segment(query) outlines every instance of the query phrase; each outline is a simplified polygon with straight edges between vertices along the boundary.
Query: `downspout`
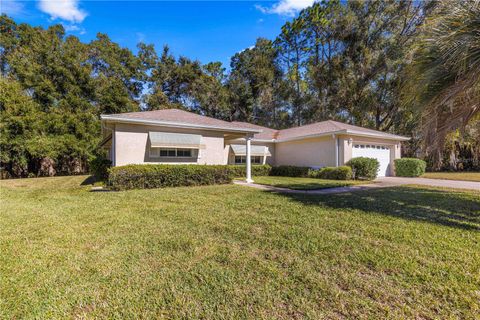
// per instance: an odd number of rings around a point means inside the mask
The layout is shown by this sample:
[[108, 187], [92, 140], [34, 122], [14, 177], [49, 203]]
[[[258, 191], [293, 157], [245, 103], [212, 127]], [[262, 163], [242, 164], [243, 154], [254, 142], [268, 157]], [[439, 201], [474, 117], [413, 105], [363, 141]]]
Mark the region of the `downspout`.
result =
[[116, 162], [116, 157], [115, 134], [115, 129], [108, 128], [108, 127], [103, 125], [103, 122], [102, 124], [102, 128], [106, 130], [110, 130], [112, 133], [112, 140], [111, 155], [111, 159], [110, 159], [112, 163], [112, 167], [114, 167]]
[[334, 138], [335, 142], [335, 167], [338, 167], [339, 165], [339, 141], [338, 137], [334, 134], [331, 136]]

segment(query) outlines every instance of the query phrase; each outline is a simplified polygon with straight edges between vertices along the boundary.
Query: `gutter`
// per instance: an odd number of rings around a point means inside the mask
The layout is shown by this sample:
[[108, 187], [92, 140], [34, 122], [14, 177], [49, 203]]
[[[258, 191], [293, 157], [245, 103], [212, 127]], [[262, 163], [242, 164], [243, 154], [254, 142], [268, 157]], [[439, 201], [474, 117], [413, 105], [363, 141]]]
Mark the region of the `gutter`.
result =
[[179, 122], [161, 121], [153, 120], [131, 119], [106, 115], [101, 115], [100, 117], [102, 121], [111, 121], [119, 123], [128, 123], [149, 125], [170, 127], [181, 128], [195, 129], [199, 129], [217, 131], [233, 132], [248, 133], [261, 133], [263, 130], [259, 130], [250, 128], [231, 128], [219, 126], [199, 125], [192, 124]]
[[347, 130], [341, 130], [337, 131], [333, 131], [325, 133], [315, 134], [300, 136], [291, 138], [279, 139], [275, 139], [275, 142], [284, 142], [300, 140], [311, 138], [322, 137], [326, 136], [330, 136], [340, 134], [347, 134]]
[[376, 137], [389, 140], [393, 140], [406, 141], [411, 140], [411, 138], [392, 134], [384, 135], [380, 133], [367, 133], [359, 131], [353, 130], [346, 130], [348, 135], [349, 134], [359, 136], [372, 137]]
[[345, 129], [343, 130], [333, 131], [325, 133], [308, 135], [301, 136], [297, 137], [274, 140], [274, 142], [284, 142], [300, 140], [311, 138], [323, 137], [327, 136], [336, 135], [342, 135], [340, 134], [359, 136], [377, 138], [388, 140], [399, 141], [407, 141], [411, 139], [411, 138], [401, 136], [391, 135], [384, 135], [380, 133], [379, 134], [371, 133], [367, 133], [359, 131]]

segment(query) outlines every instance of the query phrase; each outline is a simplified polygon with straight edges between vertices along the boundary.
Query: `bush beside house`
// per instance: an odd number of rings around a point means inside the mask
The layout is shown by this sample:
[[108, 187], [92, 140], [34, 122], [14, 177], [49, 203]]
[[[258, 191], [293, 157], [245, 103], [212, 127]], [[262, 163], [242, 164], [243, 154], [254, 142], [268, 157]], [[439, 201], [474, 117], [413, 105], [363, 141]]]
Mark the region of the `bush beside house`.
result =
[[287, 166], [278, 166], [276, 167], [272, 167], [272, 169], [270, 173], [271, 176], [275, 176], [294, 177], [308, 177], [310, 169], [309, 167]]
[[377, 159], [365, 157], [357, 157], [353, 158], [347, 162], [347, 166], [351, 167], [353, 174], [353, 178], [357, 180], [374, 180], [377, 176], [380, 165], [379, 161]]
[[114, 190], [143, 189], [169, 187], [210, 185], [217, 184], [226, 184], [231, 183], [234, 177], [234, 172], [224, 165], [129, 165], [110, 168], [107, 185]]
[[109, 171], [111, 164], [112, 164], [110, 160], [102, 156], [98, 156], [89, 161], [89, 166], [90, 172], [96, 179], [101, 181], [105, 181], [108, 179]]
[[[186, 186], [193, 186], [231, 183], [234, 178], [243, 178], [246, 174], [246, 165], [175, 165], [161, 164], [129, 165], [111, 168], [107, 170], [110, 162], [99, 160], [92, 161], [91, 166], [93, 172], [97, 177], [106, 179], [109, 187], [115, 190], [141, 189]], [[268, 176], [305, 177], [333, 180], [372, 179], [376, 177], [379, 166], [377, 159], [361, 157], [352, 159], [348, 162], [349, 166], [331, 167], [326, 167], [316, 170], [307, 167], [285, 166], [272, 167], [268, 165], [252, 165], [252, 176]]]
[[395, 172], [396, 176], [403, 177], [417, 177], [423, 175], [425, 172], [426, 166], [426, 162], [422, 160], [414, 158], [403, 158], [399, 159], [395, 159], [394, 162], [395, 168]]
[[[266, 176], [270, 175], [272, 168], [270, 165], [252, 165], [251, 168], [251, 172], [252, 176]], [[228, 170], [230, 170], [235, 178], [242, 178], [246, 176], [246, 166], [244, 165], [227, 165]]]
[[[246, 166], [242, 165], [184, 165], [149, 164], [145, 165], [130, 165], [111, 168], [107, 177], [107, 185], [115, 190], [154, 188], [169, 187], [206, 185], [231, 183], [234, 178], [245, 177], [246, 173]], [[254, 165], [252, 168], [252, 175], [257, 176], [269, 176], [272, 167], [268, 165]], [[104, 166], [98, 165], [99, 169], [99, 174], [103, 173]]]
[[351, 168], [347, 166], [341, 166], [339, 167], [325, 167], [318, 170], [311, 170], [309, 174], [310, 177], [322, 179], [335, 180], [351, 180], [353, 177], [353, 173]]

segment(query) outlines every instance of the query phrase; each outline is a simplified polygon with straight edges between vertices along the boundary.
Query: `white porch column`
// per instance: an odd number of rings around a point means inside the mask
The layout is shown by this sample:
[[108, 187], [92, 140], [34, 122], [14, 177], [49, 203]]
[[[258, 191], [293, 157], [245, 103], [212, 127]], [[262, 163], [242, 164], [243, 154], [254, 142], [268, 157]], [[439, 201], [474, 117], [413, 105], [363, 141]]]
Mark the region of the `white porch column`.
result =
[[252, 137], [250, 136], [246, 136], [246, 182], [248, 183], [252, 183], [253, 181], [251, 175], [251, 141]]

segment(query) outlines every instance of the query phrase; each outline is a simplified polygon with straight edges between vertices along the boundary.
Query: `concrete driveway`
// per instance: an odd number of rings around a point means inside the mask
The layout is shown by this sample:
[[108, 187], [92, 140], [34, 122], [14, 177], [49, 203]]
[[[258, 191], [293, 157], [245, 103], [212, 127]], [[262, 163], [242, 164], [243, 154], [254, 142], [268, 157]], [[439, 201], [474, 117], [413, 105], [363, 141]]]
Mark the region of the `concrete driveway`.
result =
[[330, 194], [350, 192], [372, 189], [405, 185], [421, 185], [435, 187], [440, 187], [471, 190], [476, 190], [480, 191], [480, 182], [463, 181], [420, 178], [387, 177], [386, 177], [378, 178], [372, 183], [363, 185], [360, 185], [313, 190], [295, 190], [252, 183], [249, 184], [244, 181], [236, 180], [233, 182], [236, 184], [251, 187], [262, 190], [282, 193], [301, 194]]
[[384, 186], [396, 186], [409, 184], [422, 185], [436, 187], [454, 188], [459, 189], [480, 190], [480, 182], [467, 181], [449, 180], [418, 178], [391, 177], [390, 177], [384, 177], [376, 179], [374, 184], [378, 184]]

